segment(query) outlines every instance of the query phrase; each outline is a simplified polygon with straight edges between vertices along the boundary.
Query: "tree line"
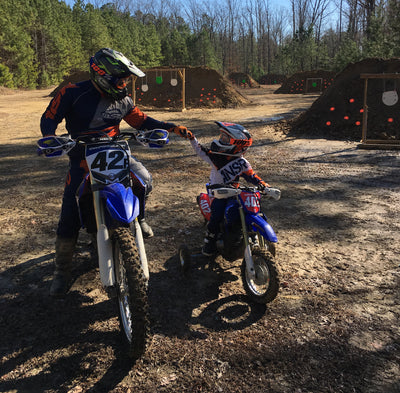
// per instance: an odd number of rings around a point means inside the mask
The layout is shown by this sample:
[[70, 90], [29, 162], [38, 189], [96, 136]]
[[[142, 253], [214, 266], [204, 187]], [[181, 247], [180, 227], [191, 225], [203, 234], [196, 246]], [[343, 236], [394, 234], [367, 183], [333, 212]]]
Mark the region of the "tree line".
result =
[[321, 69], [332, 71], [339, 71], [350, 62], [358, 61], [367, 57], [381, 57], [386, 58], [400, 56], [400, 0], [289, 0], [289, 8], [271, 6], [269, 0], [144, 0], [140, 2], [129, 0], [75, 0], [72, 6], [60, 0], [0, 0], [0, 86], [26, 88], [46, 87], [60, 82], [64, 76], [79, 70], [88, 70], [88, 58], [101, 48], [108, 47], [121, 51], [137, 65], [144, 68], [155, 66], [207, 66], [215, 69], [225, 75], [231, 72], [244, 72], [256, 79], [267, 74], [289, 75], [301, 71]]

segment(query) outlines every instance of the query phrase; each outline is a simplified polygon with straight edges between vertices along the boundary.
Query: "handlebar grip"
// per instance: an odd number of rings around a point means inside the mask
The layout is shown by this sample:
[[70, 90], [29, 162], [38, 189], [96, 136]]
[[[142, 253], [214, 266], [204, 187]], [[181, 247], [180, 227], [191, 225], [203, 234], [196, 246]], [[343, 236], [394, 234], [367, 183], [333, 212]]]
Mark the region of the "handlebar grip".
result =
[[279, 189], [275, 188], [272, 188], [268, 187], [264, 189], [263, 194], [268, 196], [272, 198], [277, 201], [278, 200], [281, 198], [281, 192]]

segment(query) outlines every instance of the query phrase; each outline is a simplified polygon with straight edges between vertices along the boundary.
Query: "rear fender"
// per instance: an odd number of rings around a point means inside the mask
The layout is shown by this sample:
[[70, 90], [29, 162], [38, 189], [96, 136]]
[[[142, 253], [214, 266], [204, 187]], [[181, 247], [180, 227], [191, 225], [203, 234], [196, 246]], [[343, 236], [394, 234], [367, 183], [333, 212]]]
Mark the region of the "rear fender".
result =
[[247, 226], [251, 228], [253, 231], [258, 232], [265, 238], [269, 241], [275, 243], [279, 242], [278, 241], [277, 237], [273, 229], [269, 223], [262, 216], [258, 215], [252, 215], [248, 214], [247, 216], [246, 214], [246, 222]]
[[205, 193], [199, 193], [201, 194], [197, 197], [197, 201], [201, 212], [207, 221], [209, 221], [211, 216], [211, 209], [212, 197]]
[[121, 183], [114, 183], [103, 188], [100, 192], [100, 197], [104, 199], [106, 204], [107, 210], [112, 218], [124, 223], [128, 224], [132, 222], [139, 214], [139, 200], [133, 193], [131, 187], [125, 188]]

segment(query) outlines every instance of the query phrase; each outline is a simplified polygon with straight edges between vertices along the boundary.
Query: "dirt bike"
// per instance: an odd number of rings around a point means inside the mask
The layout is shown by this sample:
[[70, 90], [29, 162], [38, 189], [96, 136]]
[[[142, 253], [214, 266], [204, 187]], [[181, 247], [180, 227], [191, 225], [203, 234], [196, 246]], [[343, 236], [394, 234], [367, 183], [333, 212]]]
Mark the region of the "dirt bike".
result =
[[129, 163], [130, 151], [128, 140], [135, 138], [139, 143], [153, 147], [161, 147], [168, 143], [168, 132], [164, 130], [154, 130], [145, 132], [123, 132], [116, 136], [81, 136], [72, 141], [67, 135], [43, 137], [38, 142], [38, 154], [53, 157], [64, 155], [77, 145], [84, 148], [86, 161], [89, 171], [78, 189], [77, 198], [82, 226], [91, 234], [96, 234], [95, 238], [101, 282], [110, 297], [116, 299], [121, 332], [127, 354], [133, 358], [138, 358], [144, 353], [149, 332], [149, 321], [147, 288], [149, 277], [149, 272], [141, 228], [138, 221], [139, 211], [139, 199], [137, 195], [144, 188], [140, 178], [130, 171]]
[[[275, 261], [275, 245], [278, 239], [266, 216], [261, 211], [260, 203], [261, 195], [272, 197], [276, 200], [280, 200], [280, 190], [268, 187], [261, 193], [257, 188], [241, 186], [237, 188], [225, 185], [207, 185], [208, 193], [201, 193], [197, 198], [197, 202], [206, 221], [210, 221], [211, 211], [211, 203], [214, 198], [227, 199], [224, 217], [216, 243], [218, 252], [213, 258], [219, 254], [228, 261], [233, 261], [242, 258], [241, 271], [242, 282], [247, 295], [256, 303], [265, 304], [275, 299], [279, 290], [279, 276]], [[179, 258], [182, 271], [187, 272], [192, 262], [192, 254], [184, 243], [179, 249]]]

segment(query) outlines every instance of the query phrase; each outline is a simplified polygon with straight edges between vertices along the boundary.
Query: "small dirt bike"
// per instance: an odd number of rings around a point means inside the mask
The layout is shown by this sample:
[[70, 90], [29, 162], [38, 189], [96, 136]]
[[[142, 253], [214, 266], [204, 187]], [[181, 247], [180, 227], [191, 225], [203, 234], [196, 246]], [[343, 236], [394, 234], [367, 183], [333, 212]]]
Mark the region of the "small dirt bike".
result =
[[[263, 304], [270, 302], [277, 296], [279, 288], [279, 277], [275, 262], [275, 245], [277, 241], [277, 237], [266, 217], [261, 211], [260, 204], [261, 195], [269, 196], [276, 200], [280, 200], [280, 190], [273, 188], [266, 188], [262, 194], [254, 187], [241, 186], [237, 188], [224, 185], [207, 185], [208, 193], [201, 193], [197, 198], [197, 202], [206, 221], [209, 221], [211, 214], [211, 203], [214, 198], [223, 199], [228, 199], [225, 210], [224, 221], [221, 225], [220, 232], [217, 239], [217, 249], [219, 254], [228, 261], [232, 261], [242, 258], [241, 273], [244, 288], [248, 296], [255, 302]], [[179, 247], [179, 257], [182, 270], [186, 272], [190, 267], [192, 257], [186, 244]]]
[[138, 195], [144, 188], [139, 177], [132, 173], [129, 166], [130, 149], [127, 141], [133, 138], [143, 144], [152, 147], [161, 147], [168, 143], [168, 132], [164, 130], [154, 130], [145, 132], [123, 132], [116, 136], [81, 136], [74, 140], [66, 136], [56, 136], [44, 137], [38, 141], [38, 154], [43, 154], [47, 157], [57, 157], [65, 154], [78, 144], [85, 148], [85, 158], [89, 170], [78, 190], [77, 196], [82, 226], [90, 233], [96, 235], [97, 252], [101, 282], [110, 297], [117, 300], [119, 320], [125, 348], [130, 358], [138, 358], [144, 353], [149, 332], [149, 324], [147, 286], [149, 278], [149, 271], [142, 233], [138, 220], [140, 206]]

